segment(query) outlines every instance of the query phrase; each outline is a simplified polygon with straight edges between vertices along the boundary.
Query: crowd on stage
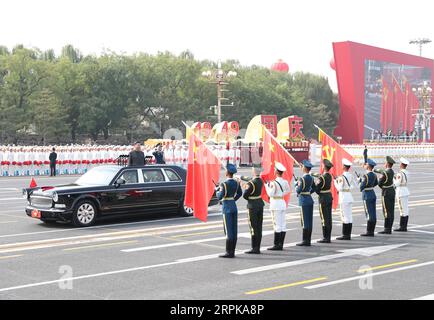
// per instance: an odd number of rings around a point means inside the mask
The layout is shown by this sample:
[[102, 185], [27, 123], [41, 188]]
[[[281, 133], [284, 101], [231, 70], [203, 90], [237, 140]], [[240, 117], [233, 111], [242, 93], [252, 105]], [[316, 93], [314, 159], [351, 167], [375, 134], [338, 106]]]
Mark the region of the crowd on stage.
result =
[[[53, 175], [50, 169], [50, 154], [54, 151], [56, 154], [54, 175], [82, 174], [95, 166], [113, 164], [117, 164], [118, 158], [122, 155], [128, 155], [135, 147], [131, 145], [75, 145], [57, 146], [53, 145], [49, 146], [24, 146], [4, 145], [0, 147], [0, 176], [26, 176]], [[167, 164], [180, 166], [186, 169], [188, 160], [188, 145], [181, 141], [174, 141], [169, 143], [161, 143], [160, 147], [163, 154], [163, 161]], [[240, 164], [240, 149], [235, 147], [229, 147], [225, 145], [214, 145], [209, 146], [224, 163], [228, 161], [235, 164], [237, 168]], [[157, 145], [141, 145], [140, 147], [149, 163], [157, 163], [154, 154], [158, 147]]]
[[372, 130], [371, 133], [371, 137], [370, 141], [373, 142], [416, 142], [419, 140], [419, 136], [416, 131], [413, 131], [409, 132], [405, 131], [399, 134], [393, 134], [392, 130], [388, 130], [387, 132], [384, 132], [376, 130]]

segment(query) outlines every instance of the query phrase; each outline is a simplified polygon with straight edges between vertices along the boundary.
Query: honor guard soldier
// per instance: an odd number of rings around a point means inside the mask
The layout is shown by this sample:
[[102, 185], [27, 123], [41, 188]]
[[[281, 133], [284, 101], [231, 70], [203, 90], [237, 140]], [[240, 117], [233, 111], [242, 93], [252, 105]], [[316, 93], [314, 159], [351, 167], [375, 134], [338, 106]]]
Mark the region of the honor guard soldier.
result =
[[304, 174], [302, 178], [298, 179], [296, 186], [296, 190], [299, 200], [299, 205], [301, 208], [301, 222], [303, 230], [302, 241], [296, 245], [298, 246], [311, 246], [311, 237], [313, 225], [313, 210], [314, 202], [311, 195], [314, 191], [314, 180], [310, 173], [313, 166], [307, 159], [302, 162], [302, 169]]
[[331, 243], [332, 221], [332, 210], [333, 198], [331, 192], [331, 188], [333, 181], [333, 177], [329, 171], [334, 165], [327, 159], [323, 160], [324, 169], [324, 173], [318, 177], [317, 183], [314, 186], [315, 191], [319, 197], [319, 210], [321, 218], [322, 223], [323, 239], [318, 241], [318, 243]]
[[244, 188], [243, 196], [247, 201], [248, 217], [249, 225], [251, 236], [251, 241], [252, 249], [244, 253], [251, 254], [260, 254], [260, 248], [262, 236], [264, 202], [261, 196], [263, 186], [263, 182], [260, 176], [261, 171], [261, 167], [252, 167], [253, 178], [248, 181]]
[[367, 171], [365, 175], [359, 178], [360, 186], [360, 190], [362, 193], [362, 199], [364, 202], [365, 213], [367, 220], [367, 231], [365, 234], [361, 234], [361, 236], [366, 236], [373, 237], [376, 224], [376, 195], [374, 189], [378, 184], [377, 175], [372, 171], [377, 164], [372, 160], [367, 158], [367, 163], [364, 165]]
[[217, 193], [217, 197], [222, 203], [222, 208], [224, 228], [226, 236], [226, 253], [218, 257], [223, 258], [234, 258], [237, 239], [237, 224], [238, 214], [236, 202], [242, 195], [242, 192], [240, 182], [234, 179], [233, 176], [237, 171], [236, 167], [228, 163], [226, 173], [227, 180], [219, 185], [216, 189]]
[[339, 204], [341, 219], [343, 224], [342, 229], [342, 236], [335, 239], [338, 240], [351, 240], [352, 222], [352, 204], [354, 201], [351, 191], [355, 186], [354, 181], [354, 177], [349, 171], [352, 165], [350, 161], [344, 158], [342, 162], [343, 168], [343, 174], [334, 181], [335, 187], [339, 194]]
[[273, 222], [274, 234], [274, 246], [269, 248], [266, 250], [279, 251], [283, 250], [283, 246], [286, 233], [286, 218], [285, 216], [286, 212], [287, 204], [284, 198], [290, 191], [290, 187], [288, 181], [282, 178], [282, 176], [286, 169], [281, 163], [275, 161], [275, 173], [276, 177], [274, 181], [268, 182], [265, 186], [266, 192], [270, 199], [270, 209], [272, 217]]
[[384, 230], [378, 233], [381, 234], [391, 234], [394, 220], [394, 216], [395, 198], [396, 195], [393, 182], [394, 172], [392, 168], [395, 162], [390, 156], [386, 156], [385, 170], [375, 170], [375, 172], [381, 174], [378, 184], [382, 191], [382, 203], [384, 219]]
[[407, 227], [409, 215], [409, 209], [408, 205], [409, 197], [410, 193], [408, 188], [409, 174], [407, 167], [410, 162], [404, 158], [400, 158], [400, 172], [395, 175], [394, 181], [394, 185], [396, 188], [396, 198], [398, 202], [400, 211], [400, 226], [398, 229], [394, 229], [394, 231], [401, 232], [407, 232]]

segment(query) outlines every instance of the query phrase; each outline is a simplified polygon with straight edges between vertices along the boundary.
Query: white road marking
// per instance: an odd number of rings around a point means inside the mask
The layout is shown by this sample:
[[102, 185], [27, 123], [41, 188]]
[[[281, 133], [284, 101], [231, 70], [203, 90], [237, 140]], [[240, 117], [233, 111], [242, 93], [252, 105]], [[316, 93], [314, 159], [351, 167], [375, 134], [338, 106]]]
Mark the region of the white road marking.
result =
[[305, 289], [315, 289], [344, 283], [361, 279], [366, 278], [370, 278], [375, 276], [407, 270], [426, 266], [434, 264], [434, 261], [430, 261], [428, 262], [422, 263], [414, 265], [382, 271], [380, 272], [370, 273], [363, 275], [346, 278], [314, 285], [305, 287]]
[[434, 300], [434, 294], [429, 294], [431, 295], [428, 295], [412, 299], [413, 300]]
[[19, 200], [23, 200], [21, 201], [25, 202], [25, 199], [21, 197], [16, 197], [12, 198], [0, 198], [0, 201], [6, 201]]
[[430, 231], [420, 230], [413, 230], [415, 229], [409, 231], [414, 232], [415, 232], [427, 234], [434, 234], [434, 232]]
[[165, 244], [150, 246], [140, 247], [121, 250], [123, 252], [132, 253], [130, 252], [144, 251], [163, 248], [173, 247], [191, 244], [194, 244], [208, 242], [217, 241], [226, 239], [226, 237], [217, 237], [215, 238], [210, 238], [197, 240], [187, 241], [177, 242]]
[[325, 261], [333, 260], [334, 259], [356, 255], [361, 255], [367, 257], [380, 254], [403, 246], [407, 244], [399, 244], [395, 245], [378, 246], [370, 247], [365, 247], [353, 249], [338, 250], [341, 253], [335, 254], [316, 257], [298, 260], [275, 264], [258, 267], [244, 269], [230, 272], [233, 274], [239, 275], [243, 275], [260, 272], [296, 266], [318, 262]]
[[[122, 252], [130, 253], [133, 252], [144, 251], [163, 248], [173, 247], [185, 245], [195, 244], [208, 242], [225, 240], [227, 238], [223, 236], [224, 237], [219, 237], [202, 239], [189, 241], [183, 241], [172, 243], [142, 247], [132, 248], [120, 250]], [[251, 237], [250, 233], [241, 233], [237, 235], [239, 236], [238, 237], [246, 238], [250, 238]], [[269, 235], [274, 233], [274, 231], [264, 231], [263, 236]], [[288, 231], [295, 230], [299, 230], [297, 229], [290, 229], [286, 231]]]

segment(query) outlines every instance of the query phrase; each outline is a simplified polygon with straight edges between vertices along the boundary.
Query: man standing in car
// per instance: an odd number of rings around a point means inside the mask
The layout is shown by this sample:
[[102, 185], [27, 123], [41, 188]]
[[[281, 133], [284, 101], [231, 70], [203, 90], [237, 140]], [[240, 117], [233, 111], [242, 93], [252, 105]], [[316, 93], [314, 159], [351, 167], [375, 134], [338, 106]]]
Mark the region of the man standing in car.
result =
[[134, 150], [129, 153], [128, 166], [141, 166], [145, 165], [145, 156], [143, 151], [141, 151], [141, 143], [137, 141], [134, 145]]
[[49, 156], [50, 166], [50, 176], [56, 176], [56, 168], [57, 152], [56, 154], [55, 149], [53, 146], [52, 151]]

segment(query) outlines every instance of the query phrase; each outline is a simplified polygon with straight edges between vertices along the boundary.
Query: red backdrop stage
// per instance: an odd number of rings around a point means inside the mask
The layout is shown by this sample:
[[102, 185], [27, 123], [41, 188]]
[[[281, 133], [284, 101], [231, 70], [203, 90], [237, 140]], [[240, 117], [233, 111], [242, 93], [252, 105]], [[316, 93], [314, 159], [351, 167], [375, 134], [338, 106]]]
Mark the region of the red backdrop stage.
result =
[[[431, 87], [434, 80], [434, 60], [351, 42], [333, 43], [334, 57], [334, 65], [336, 72], [338, 85], [340, 108], [340, 117], [334, 135], [342, 137], [342, 143], [361, 143], [373, 132], [385, 132], [389, 130], [396, 134], [414, 130], [414, 116], [410, 120], [412, 111], [415, 107], [410, 90], [421, 85], [426, 80]], [[392, 88], [400, 94], [401, 100], [394, 105], [386, 103], [388, 98], [385, 88]], [[431, 119], [431, 124], [429, 130], [429, 140], [434, 143], [434, 119]], [[390, 105], [391, 111], [384, 110]], [[389, 97], [396, 100], [397, 95]]]

